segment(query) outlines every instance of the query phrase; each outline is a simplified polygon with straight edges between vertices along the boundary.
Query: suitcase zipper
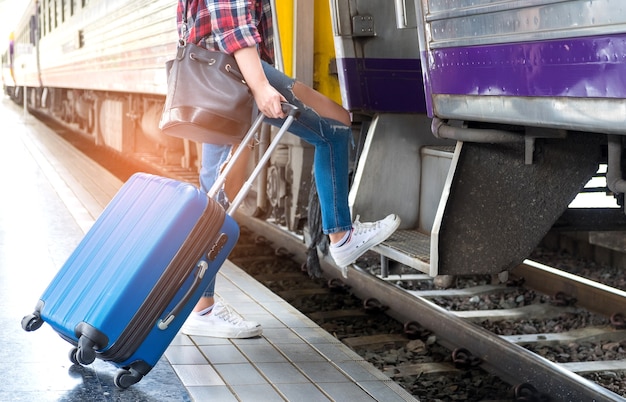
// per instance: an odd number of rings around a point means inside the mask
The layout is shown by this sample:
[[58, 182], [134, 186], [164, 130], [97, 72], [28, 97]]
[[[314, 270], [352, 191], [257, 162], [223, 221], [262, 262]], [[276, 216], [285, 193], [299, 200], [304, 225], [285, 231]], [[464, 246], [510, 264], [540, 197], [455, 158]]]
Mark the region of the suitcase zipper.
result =
[[[188, 236], [189, 241], [184, 242], [166, 269], [164, 273], [128, 325], [111, 347], [99, 354], [102, 360], [122, 362], [130, 357], [146, 338], [165, 309], [170, 303], [185, 281], [196, 269], [203, 269], [197, 265], [205, 253], [210, 249], [210, 245], [220, 240], [219, 231], [226, 215], [221, 205], [209, 199], [208, 205], [200, 218]], [[208, 242], [203, 240], [212, 239]]]

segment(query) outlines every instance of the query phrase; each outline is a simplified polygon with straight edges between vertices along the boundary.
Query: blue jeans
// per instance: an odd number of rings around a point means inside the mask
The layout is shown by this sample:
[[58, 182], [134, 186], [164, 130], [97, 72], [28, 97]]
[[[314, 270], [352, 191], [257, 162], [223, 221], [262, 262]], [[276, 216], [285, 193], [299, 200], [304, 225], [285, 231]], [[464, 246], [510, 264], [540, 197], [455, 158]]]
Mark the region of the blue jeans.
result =
[[[323, 232], [327, 234], [346, 231], [352, 229], [352, 222], [348, 203], [349, 181], [349, 146], [352, 136], [351, 128], [337, 121], [319, 116], [317, 112], [303, 104], [293, 93], [294, 80], [267, 63], [262, 61], [263, 70], [271, 85], [284, 96], [288, 102], [298, 107], [301, 112], [299, 118], [289, 127], [288, 131], [313, 145], [315, 149], [313, 169], [321, 208]], [[200, 175], [201, 188], [207, 192], [217, 178], [221, 166], [229, 155], [231, 145], [224, 145], [202, 144], [202, 165]], [[284, 121], [283, 119], [265, 119], [269, 123], [279, 128]], [[205, 296], [213, 296], [214, 281], [205, 291]], [[218, 202], [226, 199], [222, 191], [218, 196]]]
[[[219, 176], [220, 169], [227, 159], [232, 145], [218, 145], [202, 143], [202, 153], [200, 174], [199, 175], [200, 187], [203, 192], [207, 193]], [[223, 189], [215, 195], [216, 200], [222, 204], [227, 210], [228, 201]], [[203, 293], [202, 297], [214, 297], [215, 279], [213, 279]]]
[[[203, 143], [202, 146], [202, 153], [200, 174], [199, 175], [200, 187], [203, 192], [208, 192], [218, 178], [222, 166], [226, 161], [231, 149], [231, 145], [218, 145]], [[223, 189], [221, 189], [215, 197], [218, 202], [227, 210], [229, 202]]]
[[[340, 232], [351, 229], [352, 223], [348, 203], [349, 181], [349, 146], [352, 136], [351, 128], [335, 120], [320, 117], [314, 110], [304, 105], [293, 93], [294, 79], [288, 76], [263, 61], [263, 69], [271, 85], [283, 95], [288, 102], [300, 108], [301, 112], [300, 116], [291, 126], [288, 131], [315, 146], [314, 163], [314, 171], [322, 215], [323, 230], [325, 234]], [[279, 126], [283, 123], [283, 119], [267, 119], [270, 124]]]

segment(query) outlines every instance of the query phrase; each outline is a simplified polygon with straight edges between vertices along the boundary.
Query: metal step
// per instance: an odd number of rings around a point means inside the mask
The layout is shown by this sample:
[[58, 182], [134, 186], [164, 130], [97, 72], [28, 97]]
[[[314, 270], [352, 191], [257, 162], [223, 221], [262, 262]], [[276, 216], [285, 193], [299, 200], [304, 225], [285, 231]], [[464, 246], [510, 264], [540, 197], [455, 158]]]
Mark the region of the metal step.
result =
[[371, 249], [383, 256], [430, 275], [432, 276], [430, 270], [430, 235], [418, 231], [410, 230], [398, 230], [385, 241]]

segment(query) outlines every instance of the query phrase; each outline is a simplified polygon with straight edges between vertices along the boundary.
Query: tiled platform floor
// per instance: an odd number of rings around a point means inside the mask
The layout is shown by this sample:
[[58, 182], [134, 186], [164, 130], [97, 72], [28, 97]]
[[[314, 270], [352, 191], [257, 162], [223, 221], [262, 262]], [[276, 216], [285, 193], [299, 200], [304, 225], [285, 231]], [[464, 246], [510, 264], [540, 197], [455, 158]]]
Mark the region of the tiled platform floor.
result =
[[108, 363], [97, 361], [88, 367], [72, 366], [67, 356], [70, 346], [45, 325], [33, 333], [24, 333], [20, 325], [21, 318], [30, 312], [47, 284], [122, 183], [78, 152], [4, 97], [0, 105], [0, 189], [0, 327], [3, 331], [0, 346], [0, 370], [4, 376], [0, 384], [0, 401], [243, 401], [410, 401], [414, 399], [369, 364], [228, 261], [218, 274], [217, 293], [245, 317], [261, 322], [264, 328], [263, 336], [254, 339], [234, 340], [178, 335], [154, 370], [140, 382], [123, 391], [114, 388], [113, 377], [117, 369]]

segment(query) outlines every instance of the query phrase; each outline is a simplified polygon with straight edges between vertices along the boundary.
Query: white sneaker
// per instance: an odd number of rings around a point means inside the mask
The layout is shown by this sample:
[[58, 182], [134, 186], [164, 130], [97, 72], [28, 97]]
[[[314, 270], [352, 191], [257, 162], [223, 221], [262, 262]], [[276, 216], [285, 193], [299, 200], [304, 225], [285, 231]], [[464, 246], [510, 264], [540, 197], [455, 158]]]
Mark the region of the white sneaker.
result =
[[340, 267], [346, 267], [362, 255], [372, 247], [380, 243], [389, 237], [400, 226], [400, 218], [394, 214], [389, 214], [385, 219], [370, 223], [361, 223], [358, 216], [353, 225], [352, 232], [348, 241], [341, 246], [337, 247], [330, 246], [330, 252], [336, 264]]
[[248, 338], [262, 335], [262, 328], [260, 324], [254, 321], [249, 321], [245, 320], [228, 306], [221, 302], [216, 300], [212, 311], [208, 314], [201, 316], [192, 312], [181, 328], [181, 332], [186, 335], [225, 338]]

